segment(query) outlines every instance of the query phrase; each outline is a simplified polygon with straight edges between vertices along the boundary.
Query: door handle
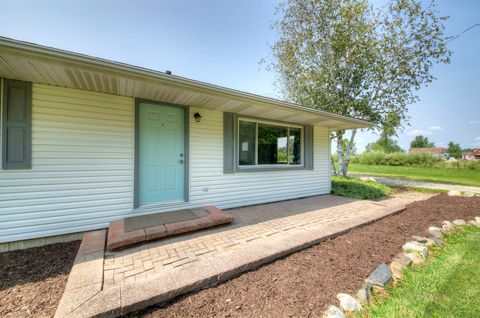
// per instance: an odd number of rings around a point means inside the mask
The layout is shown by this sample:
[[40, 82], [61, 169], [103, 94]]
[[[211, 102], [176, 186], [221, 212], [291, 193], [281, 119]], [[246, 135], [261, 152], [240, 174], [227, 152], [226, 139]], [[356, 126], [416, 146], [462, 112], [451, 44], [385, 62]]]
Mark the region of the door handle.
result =
[[182, 160], [179, 160], [179, 163], [182, 164], [184, 163], [184, 160], [180, 159]]

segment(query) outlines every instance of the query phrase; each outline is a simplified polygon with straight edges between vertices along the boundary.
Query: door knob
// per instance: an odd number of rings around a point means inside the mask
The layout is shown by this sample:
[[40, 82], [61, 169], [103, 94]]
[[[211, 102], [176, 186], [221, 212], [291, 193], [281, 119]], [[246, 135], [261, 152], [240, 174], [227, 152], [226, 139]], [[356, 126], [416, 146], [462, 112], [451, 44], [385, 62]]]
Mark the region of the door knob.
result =
[[182, 164], [184, 163], [184, 160], [179, 160], [179, 163]]

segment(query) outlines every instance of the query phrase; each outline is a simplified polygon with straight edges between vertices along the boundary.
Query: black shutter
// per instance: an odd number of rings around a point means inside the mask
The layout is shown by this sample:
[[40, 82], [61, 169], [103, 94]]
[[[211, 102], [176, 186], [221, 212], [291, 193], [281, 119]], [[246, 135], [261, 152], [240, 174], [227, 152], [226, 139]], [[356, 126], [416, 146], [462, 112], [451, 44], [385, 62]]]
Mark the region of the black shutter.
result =
[[313, 170], [314, 168], [314, 145], [313, 138], [314, 140], [313, 131], [313, 126], [305, 126], [304, 129], [304, 134], [305, 144], [304, 142], [305, 150], [305, 168], [309, 170]]
[[31, 168], [31, 127], [32, 85], [30, 82], [26, 82], [11, 80], [4, 80], [2, 115], [2, 169], [27, 169]]
[[235, 172], [235, 116], [233, 113], [229, 113], [225, 112], [224, 115], [224, 152], [223, 150], [224, 158], [224, 174], [231, 174]]

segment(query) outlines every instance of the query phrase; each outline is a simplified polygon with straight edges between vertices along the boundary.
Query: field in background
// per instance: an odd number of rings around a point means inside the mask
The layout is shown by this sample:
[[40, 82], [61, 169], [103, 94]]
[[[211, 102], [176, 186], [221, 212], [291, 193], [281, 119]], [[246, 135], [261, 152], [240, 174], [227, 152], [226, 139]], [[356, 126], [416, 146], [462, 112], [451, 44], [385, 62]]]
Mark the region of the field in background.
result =
[[448, 169], [444, 168], [424, 167], [396, 166], [376, 165], [355, 164], [350, 163], [348, 171], [350, 173], [359, 173], [396, 178], [443, 183], [468, 185], [473, 186], [480, 186], [480, 170]]

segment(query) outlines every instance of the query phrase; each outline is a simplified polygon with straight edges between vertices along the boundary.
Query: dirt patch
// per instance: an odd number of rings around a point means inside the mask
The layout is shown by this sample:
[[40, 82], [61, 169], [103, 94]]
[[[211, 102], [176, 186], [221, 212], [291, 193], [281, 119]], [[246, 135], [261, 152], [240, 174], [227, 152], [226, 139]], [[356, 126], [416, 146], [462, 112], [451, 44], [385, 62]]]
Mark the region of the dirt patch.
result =
[[134, 317], [222, 317], [226, 316], [243, 317], [281, 317], [286, 316], [317, 317], [321, 315], [327, 305], [336, 302], [335, 295], [340, 292], [354, 293], [361, 285], [364, 279], [382, 262], [387, 262], [400, 251], [403, 243], [413, 235], [426, 235], [427, 227], [434, 224], [440, 225], [443, 220], [452, 220], [458, 218], [471, 219], [475, 216], [480, 216], [480, 198], [472, 198], [452, 197], [442, 194], [425, 201], [418, 202], [408, 205], [406, 211], [400, 214], [388, 217], [375, 223], [352, 231], [341, 236], [274, 262], [213, 288], [208, 289], [183, 297], [163, 308], [152, 307], [129, 316]]
[[63, 293], [67, 279], [80, 243], [80, 241], [73, 242], [54, 244], [41, 247], [4, 253], [0, 253], [0, 317], [53, 317], [57, 306]]

